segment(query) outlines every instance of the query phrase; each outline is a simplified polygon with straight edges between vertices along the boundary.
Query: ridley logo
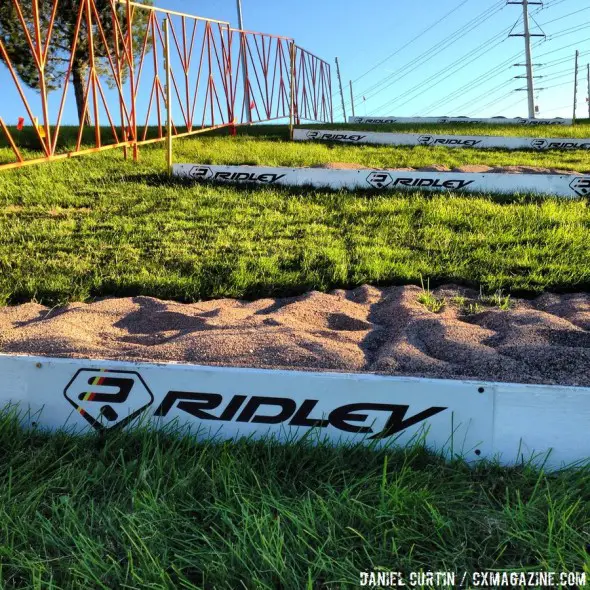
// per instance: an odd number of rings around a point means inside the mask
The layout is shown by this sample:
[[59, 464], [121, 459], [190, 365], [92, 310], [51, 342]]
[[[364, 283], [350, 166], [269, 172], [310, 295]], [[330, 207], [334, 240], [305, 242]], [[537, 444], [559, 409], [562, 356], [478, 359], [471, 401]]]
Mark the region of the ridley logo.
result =
[[590, 177], [578, 177], [573, 180], [570, 186], [574, 192], [578, 195], [583, 197], [586, 196], [590, 196]]
[[579, 149], [590, 149], [590, 142], [570, 141], [572, 142], [552, 142], [548, 144], [548, 149], [572, 150]]
[[315, 131], [309, 131], [307, 134], [307, 138], [311, 139], [315, 139], [319, 137], [320, 133], [321, 132]]
[[271, 184], [276, 182], [287, 175], [281, 174], [267, 173], [257, 174], [253, 172], [221, 172], [223, 171], [214, 172], [210, 167], [204, 166], [195, 166], [189, 170], [188, 175], [195, 180], [199, 181], [212, 179], [213, 180], [235, 182], [258, 182]]
[[379, 189], [383, 189], [390, 185], [393, 181], [393, 177], [389, 173], [385, 172], [372, 172], [367, 178], [367, 182], [375, 188]]
[[[387, 438], [397, 433], [421, 422], [447, 409], [446, 407], [432, 407], [407, 418], [409, 405], [401, 405], [370, 403], [358, 403], [346, 405], [333, 409], [326, 418], [310, 417], [320, 400], [306, 399], [300, 403], [290, 398], [236, 395], [227, 400], [220, 394], [212, 393], [170, 391], [156, 410], [154, 416], [166, 417], [174, 408], [189, 414], [200, 420], [275, 425], [286, 423], [292, 427], [326, 428], [330, 426], [345, 432], [361, 434], [372, 434], [369, 438], [375, 440]], [[375, 432], [368, 414], [359, 412], [377, 412], [390, 414], [382, 430]], [[210, 412], [217, 409], [216, 413]]]
[[196, 180], [205, 180], [213, 176], [213, 172], [209, 167], [201, 166], [195, 166], [188, 172], [189, 176]]
[[550, 125], [555, 123], [555, 121], [546, 121], [534, 119], [518, 118], [516, 118], [516, 121], [521, 124], [533, 126], [545, 126]]
[[474, 182], [473, 180], [469, 181], [467, 180], [453, 179], [445, 180], [429, 178], [396, 178], [393, 186], [399, 186], [421, 188], [433, 188], [455, 190], [460, 190], [468, 186]]
[[[319, 413], [316, 407], [321, 401], [317, 399], [304, 399], [296, 400], [286, 397], [247, 395], [239, 394], [235, 395], [171, 390], [165, 396], [153, 413], [152, 417], [164, 417], [177, 418], [180, 411], [200, 421], [273, 425], [286, 425], [291, 427], [322, 428], [331, 427], [346, 433], [369, 435], [369, 440], [378, 440], [390, 437], [445, 411], [447, 407], [433, 406], [408, 416], [410, 405], [364, 402], [347, 404]], [[85, 369], [80, 369], [64, 389], [64, 396], [96, 430], [101, 431], [124, 426], [153, 404], [154, 396], [138, 372]]]
[[351, 134], [339, 134], [325, 133], [318, 138], [326, 141], [343, 141], [358, 142], [365, 138], [365, 135]]
[[154, 398], [152, 393], [140, 375], [136, 372], [81, 369], [76, 374], [64, 390], [64, 396], [85, 419], [97, 430], [104, 430], [116, 427], [121, 427], [131, 421], [153, 403]]
[[252, 172], [216, 172], [213, 178], [214, 180], [235, 182], [256, 182], [272, 184], [285, 177], [287, 175], [285, 174], [265, 173], [259, 174]]
[[459, 146], [474, 147], [481, 143], [481, 140], [464, 140], [453, 138], [436, 138], [433, 143], [436, 144], [446, 145], [453, 146]]
[[464, 139], [444, 137], [438, 137], [427, 135], [423, 135], [418, 138], [418, 143], [425, 145], [440, 145], [459, 146], [474, 147], [481, 143], [481, 140], [468, 139]]
[[383, 119], [369, 118], [357, 117], [351, 122], [358, 124], [362, 123], [373, 124], [392, 124], [397, 122], [396, 118]]
[[532, 141], [531, 142], [531, 146], [536, 149], [543, 150], [541, 149], [546, 149], [548, 145], [548, 141], [543, 139], [536, 139]]

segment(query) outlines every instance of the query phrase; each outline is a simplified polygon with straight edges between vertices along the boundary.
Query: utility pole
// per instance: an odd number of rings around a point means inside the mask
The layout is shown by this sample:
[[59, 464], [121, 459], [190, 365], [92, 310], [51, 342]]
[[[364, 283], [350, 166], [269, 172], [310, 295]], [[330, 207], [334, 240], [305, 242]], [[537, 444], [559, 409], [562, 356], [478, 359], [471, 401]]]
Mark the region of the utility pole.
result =
[[573, 123], [575, 124], [576, 119], [577, 101], [578, 77], [578, 70], [579, 50], [576, 50], [575, 55], [575, 62], [574, 83], [574, 87], [573, 110]]
[[337, 71], [337, 75], [339, 83], [339, 87], [340, 91], [342, 106], [344, 116], [344, 120], [346, 123], [347, 119], [345, 105], [344, 100], [344, 96], [342, 82], [338, 57], [336, 57], [335, 60]]
[[587, 92], [588, 112], [588, 116], [590, 120], [590, 63], [588, 64], [587, 65]]
[[523, 9], [524, 34], [509, 34], [509, 37], [522, 36], [525, 40], [526, 73], [527, 81], [528, 106], [529, 118], [535, 118], [535, 103], [534, 94], [535, 90], [534, 85], [533, 65], [531, 45], [531, 38], [538, 36], [546, 36], [543, 34], [531, 34], [530, 29], [528, 7], [534, 5], [543, 5], [540, 1], [523, 0], [519, 2], [508, 2], [508, 4], [515, 4], [522, 5]]
[[246, 40], [243, 31], [244, 30], [242, 12], [242, 0], [237, 0], [237, 7], [238, 27], [240, 30], [241, 56], [244, 93], [245, 109], [248, 123], [252, 123], [252, 116], [250, 106], [250, 95], [247, 68], [246, 45], [245, 47]]
[[349, 82], [350, 86], [351, 105], [352, 111], [352, 116], [355, 117], [355, 108], [353, 90], [353, 85], [352, 81]]

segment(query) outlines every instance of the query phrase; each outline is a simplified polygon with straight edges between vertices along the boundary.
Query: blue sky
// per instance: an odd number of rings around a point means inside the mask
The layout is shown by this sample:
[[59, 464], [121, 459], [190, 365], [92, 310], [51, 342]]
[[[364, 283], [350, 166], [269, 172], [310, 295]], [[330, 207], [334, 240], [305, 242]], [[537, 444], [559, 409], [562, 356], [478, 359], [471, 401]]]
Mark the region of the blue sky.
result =
[[[347, 103], [349, 99], [348, 80], [353, 80], [356, 97], [356, 114], [409, 116], [422, 115], [525, 116], [527, 112], [526, 93], [513, 90], [526, 87], [526, 81], [513, 78], [524, 73], [524, 68], [512, 67], [516, 63], [524, 63], [524, 41], [521, 37], [508, 38], [509, 29], [515, 24], [514, 33], [522, 32], [522, 8], [516, 5], [505, 5], [505, 0], [422, 0], [418, 2], [392, 2], [388, 0], [300, 0], [296, 3], [264, 0], [243, 0], [244, 28], [294, 37], [299, 45], [333, 63], [336, 55], [340, 59]], [[545, 0], [546, 8], [530, 7], [535, 20], [547, 35], [546, 41], [538, 37], [534, 42], [534, 62], [541, 65], [536, 68], [537, 88], [548, 88], [538, 92], [539, 116], [571, 116], [573, 97], [573, 65], [575, 48], [581, 51], [578, 103], [578, 116], [588, 116], [586, 66], [590, 59], [590, 2], [586, 0]], [[229, 21], [236, 25], [236, 0], [156, 0], [157, 6]], [[23, 111], [14, 93], [3, 92], [0, 113], [10, 123]], [[4, 66], [0, 64], [0, 87], [8, 88], [8, 73]], [[66, 112], [64, 122], [74, 122], [73, 104]], [[342, 110], [338, 106], [335, 117], [342, 119]], [[334, 74], [334, 92], [338, 88]], [[472, 30], [460, 31], [466, 25]], [[533, 21], [534, 32], [539, 32]]]

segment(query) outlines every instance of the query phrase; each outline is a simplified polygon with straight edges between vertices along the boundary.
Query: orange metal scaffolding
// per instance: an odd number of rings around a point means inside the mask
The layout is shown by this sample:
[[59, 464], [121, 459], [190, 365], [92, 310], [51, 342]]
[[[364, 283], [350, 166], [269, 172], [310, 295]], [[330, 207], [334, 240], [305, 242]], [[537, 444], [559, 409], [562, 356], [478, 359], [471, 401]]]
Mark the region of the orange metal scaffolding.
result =
[[[6, 66], [13, 85], [14, 101], [21, 105], [26, 119], [33, 131], [35, 147], [22, 148], [16, 134], [21, 133], [8, 124], [0, 101], [0, 149], [5, 143], [12, 160], [0, 159], [0, 170], [66, 158], [116, 148], [130, 149], [135, 160], [141, 146], [175, 137], [186, 137], [209, 130], [290, 118], [292, 126], [302, 120], [333, 122], [330, 64], [296, 45], [293, 39], [231, 28], [229, 23], [162, 9], [127, 0], [108, 0], [106, 9], [99, 10], [96, 0], [77, 0], [76, 18], [69, 55], [60, 88], [52, 89], [48, 64], [54, 57], [55, 28], [62, 0], [46, 1], [41, 15], [38, 0], [1, 0], [11, 4], [37, 74], [38, 86], [35, 92], [27, 88], [0, 36], [0, 68]], [[67, 107], [72, 101], [72, 76], [75, 60], [80, 52], [84, 52], [85, 66], [84, 91], [77, 111], [83, 115], [75, 130], [75, 144], [70, 146], [62, 122]]]

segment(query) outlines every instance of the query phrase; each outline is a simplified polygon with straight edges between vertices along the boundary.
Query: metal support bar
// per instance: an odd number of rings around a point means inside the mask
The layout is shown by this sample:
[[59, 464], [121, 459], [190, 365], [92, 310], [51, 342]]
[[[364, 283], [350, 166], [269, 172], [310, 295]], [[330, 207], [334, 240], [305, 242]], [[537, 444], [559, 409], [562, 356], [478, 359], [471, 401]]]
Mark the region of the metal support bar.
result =
[[345, 104], [344, 97], [342, 82], [338, 57], [336, 57], [335, 60], [337, 70], [337, 74], [339, 85], [341, 98], [341, 102], [343, 111], [344, 121], [348, 120], [347, 119]]
[[172, 175], [173, 156], [172, 137], [172, 121], [171, 104], [172, 100], [171, 85], [170, 41], [169, 34], [169, 21], [167, 17], [163, 22], [165, 47], [164, 48], [165, 54], [164, 58], [166, 75], [166, 95], [166, 157], [167, 171], [169, 175]]
[[529, 118], [534, 119], [536, 114], [534, 94], [535, 92], [534, 84], [533, 65], [531, 45], [531, 37], [545, 37], [545, 34], [531, 34], [529, 23], [529, 14], [528, 7], [534, 5], [542, 5], [542, 2], [534, 2], [530, 0], [523, 0], [520, 2], [507, 2], [507, 4], [516, 5], [522, 5], [523, 11], [524, 34], [511, 34], [508, 36], [522, 36], [525, 40], [526, 74], [527, 79], [528, 107]]
[[290, 138], [293, 142], [295, 118], [295, 106], [296, 94], [295, 90], [296, 66], [296, 47], [294, 42], [290, 42], [290, 47]]
[[237, 0], [237, 6], [238, 26], [240, 30], [240, 38], [242, 50], [241, 58], [242, 64], [242, 69], [243, 87], [246, 116], [248, 123], [252, 123], [252, 115], [250, 107], [251, 102], [250, 99], [249, 83], [247, 69], [247, 57], [246, 52], [243, 21], [241, 0]]
[[354, 97], [353, 90], [353, 85], [352, 81], [349, 82], [350, 88], [351, 105], [352, 111], [352, 115], [353, 117], [356, 116], [355, 111]]
[[574, 87], [573, 110], [573, 122], [575, 125], [576, 119], [577, 101], [578, 79], [578, 70], [579, 50], [576, 50], [575, 55], [575, 62], [574, 83]]

